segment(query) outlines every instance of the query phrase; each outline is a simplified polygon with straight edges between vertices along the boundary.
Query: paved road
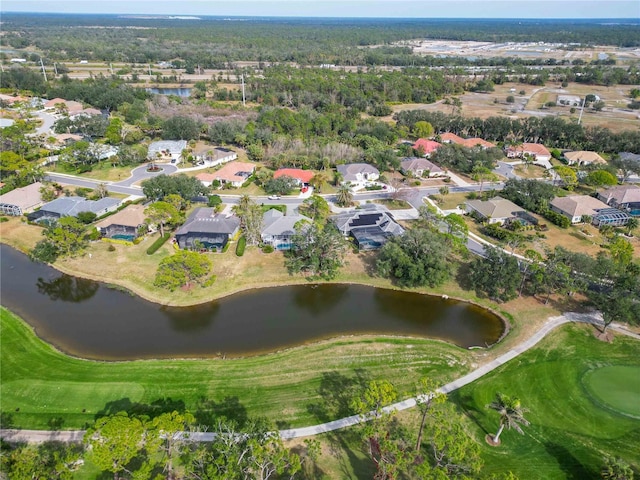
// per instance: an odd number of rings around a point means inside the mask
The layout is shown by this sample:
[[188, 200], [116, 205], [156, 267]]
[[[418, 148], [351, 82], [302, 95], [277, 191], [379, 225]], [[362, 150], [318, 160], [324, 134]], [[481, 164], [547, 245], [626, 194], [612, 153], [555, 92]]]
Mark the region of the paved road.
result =
[[43, 121], [42, 125], [35, 130], [35, 134], [39, 135], [40, 134], [49, 134], [53, 124], [59, 119], [54, 115], [43, 111], [39, 111], [35, 114]]
[[[449, 393], [471, 383], [501, 366], [533, 347], [552, 331], [563, 324], [576, 322], [593, 324], [599, 326], [603, 323], [600, 314], [584, 314], [569, 312], [563, 315], [549, 318], [545, 324], [529, 338], [499, 357], [479, 367], [466, 375], [439, 388], [440, 392]], [[80, 442], [86, 431], [81, 430], [67, 431], [52, 431], [1, 429], [0, 438], [10, 442], [22, 442], [41, 443], [54, 440], [64, 442]], [[330, 422], [311, 426], [278, 431], [282, 439], [291, 439], [312, 436], [352, 426], [367, 421], [365, 416], [354, 415]], [[423, 396], [416, 398], [410, 398], [386, 407], [384, 411], [399, 411], [414, 407]], [[212, 432], [196, 432], [188, 434], [190, 439], [200, 442], [209, 442], [213, 440], [216, 434]], [[634, 338], [640, 341], [640, 335], [631, 332], [621, 325], [615, 323], [610, 325], [609, 329]]]

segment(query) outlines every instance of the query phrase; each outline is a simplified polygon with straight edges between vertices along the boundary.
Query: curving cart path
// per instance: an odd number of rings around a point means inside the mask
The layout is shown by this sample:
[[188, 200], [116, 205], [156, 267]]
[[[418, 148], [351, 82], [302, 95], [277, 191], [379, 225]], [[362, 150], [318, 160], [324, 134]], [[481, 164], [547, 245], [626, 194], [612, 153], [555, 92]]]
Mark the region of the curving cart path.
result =
[[[569, 312], [559, 316], [549, 318], [538, 331], [529, 338], [492, 361], [481, 366], [466, 375], [443, 386], [437, 390], [443, 393], [448, 393], [458, 389], [478, 379], [506, 363], [534, 346], [554, 329], [564, 324], [577, 322], [598, 325], [603, 324], [600, 314], [582, 314]], [[59, 431], [50, 431], [7, 429], [0, 429], [0, 438], [10, 442], [16, 442], [43, 443], [49, 441], [74, 442], [82, 442], [85, 430]], [[279, 431], [280, 436], [285, 440], [316, 435], [348, 427], [366, 421], [368, 416], [354, 415], [322, 424]], [[417, 397], [398, 402], [384, 408], [385, 411], [399, 411], [414, 407], [421, 398]], [[191, 432], [187, 434], [191, 440], [199, 442], [209, 442], [213, 440], [216, 434], [212, 432]], [[608, 328], [617, 332], [640, 340], [640, 335], [629, 331], [619, 324], [613, 323]]]

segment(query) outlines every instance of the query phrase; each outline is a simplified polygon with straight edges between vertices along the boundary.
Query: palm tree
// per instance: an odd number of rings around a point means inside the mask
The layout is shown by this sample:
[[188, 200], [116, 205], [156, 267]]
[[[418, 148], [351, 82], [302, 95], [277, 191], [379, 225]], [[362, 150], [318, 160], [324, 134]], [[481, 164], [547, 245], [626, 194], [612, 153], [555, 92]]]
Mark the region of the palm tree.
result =
[[626, 225], [627, 230], [627, 234], [630, 236], [632, 231], [639, 227], [638, 226], [640, 222], [637, 218], [633, 217], [630, 217]]
[[496, 434], [491, 439], [493, 444], [499, 444], [499, 438], [505, 427], [508, 429], [514, 429], [521, 434], [524, 433], [520, 425], [521, 424], [526, 426], [530, 424], [524, 417], [524, 413], [529, 411], [522, 407], [519, 399], [514, 397], [510, 397], [501, 393], [498, 393], [495, 400], [486, 407], [498, 411], [500, 415], [500, 425]]
[[337, 198], [336, 202], [339, 206], [344, 207], [351, 205], [353, 198], [351, 191], [348, 185], [342, 183], [338, 189], [337, 194]]
[[322, 172], [318, 172], [314, 174], [314, 176], [310, 179], [309, 184], [309, 185], [313, 187], [316, 192], [320, 193], [323, 185], [328, 181], [328, 176], [326, 173]]

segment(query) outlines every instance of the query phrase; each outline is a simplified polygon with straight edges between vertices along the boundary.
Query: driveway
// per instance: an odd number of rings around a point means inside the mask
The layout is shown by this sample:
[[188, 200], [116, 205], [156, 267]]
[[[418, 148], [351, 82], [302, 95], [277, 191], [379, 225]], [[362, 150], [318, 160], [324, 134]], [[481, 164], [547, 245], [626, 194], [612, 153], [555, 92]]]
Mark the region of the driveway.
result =
[[161, 170], [157, 172], [151, 172], [147, 171], [147, 165], [143, 165], [132, 170], [131, 175], [128, 179], [118, 182], [113, 183], [113, 185], [128, 187], [141, 181], [150, 178], [163, 174], [170, 175], [175, 173], [179, 170], [176, 166], [168, 164], [156, 164]]

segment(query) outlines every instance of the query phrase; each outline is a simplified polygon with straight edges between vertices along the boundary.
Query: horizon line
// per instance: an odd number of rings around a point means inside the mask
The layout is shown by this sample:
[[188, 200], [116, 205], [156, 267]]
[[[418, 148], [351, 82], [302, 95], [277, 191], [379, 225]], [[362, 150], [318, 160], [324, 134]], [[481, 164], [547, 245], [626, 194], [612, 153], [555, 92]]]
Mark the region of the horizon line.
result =
[[152, 13], [128, 13], [124, 12], [120, 13], [106, 12], [47, 12], [12, 10], [5, 11], [0, 8], [0, 14], [24, 14], [47, 15], [74, 15], [97, 16], [136, 17], [151, 19], [152, 18], [163, 18], [172, 17], [188, 19], [195, 19], [199, 17], [208, 18], [285, 18], [290, 19], [294, 18], [307, 19], [343, 19], [347, 20], [360, 19], [414, 20], [508, 20], [542, 21], [555, 20], [590, 21], [607, 20], [623, 20], [629, 22], [640, 24], [640, 18], [635, 16], [629, 17], [443, 17], [439, 16], [433, 17], [389, 17], [388, 15], [372, 16], [314, 15], [263, 15], [259, 14], [251, 15], [230, 14], [214, 15], [207, 14], [163, 13], [154, 14]]

